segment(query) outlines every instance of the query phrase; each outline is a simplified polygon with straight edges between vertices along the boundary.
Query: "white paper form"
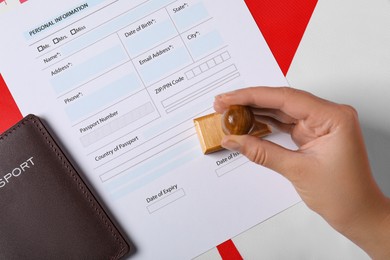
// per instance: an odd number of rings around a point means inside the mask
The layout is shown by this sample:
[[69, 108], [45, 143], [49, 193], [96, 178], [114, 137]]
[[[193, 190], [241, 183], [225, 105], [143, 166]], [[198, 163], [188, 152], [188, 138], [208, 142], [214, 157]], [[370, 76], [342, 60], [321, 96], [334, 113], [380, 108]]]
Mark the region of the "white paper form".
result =
[[[0, 18], [2, 36], [0, 69], [23, 115], [33, 113], [43, 118], [50, 126], [71, 158], [102, 199], [120, 225], [137, 248], [134, 259], [190, 259], [261, 222], [294, 204], [300, 200], [292, 186], [281, 176], [250, 162], [238, 153], [224, 151], [206, 156], [202, 154], [192, 119], [213, 112], [212, 105], [214, 96], [222, 92], [253, 85], [288, 85], [243, 1], [163, 0], [105, 1], [101, 0], [71, 1], [51, 1], [33, 0]], [[276, 133], [268, 137], [285, 146], [295, 148], [288, 136]]]

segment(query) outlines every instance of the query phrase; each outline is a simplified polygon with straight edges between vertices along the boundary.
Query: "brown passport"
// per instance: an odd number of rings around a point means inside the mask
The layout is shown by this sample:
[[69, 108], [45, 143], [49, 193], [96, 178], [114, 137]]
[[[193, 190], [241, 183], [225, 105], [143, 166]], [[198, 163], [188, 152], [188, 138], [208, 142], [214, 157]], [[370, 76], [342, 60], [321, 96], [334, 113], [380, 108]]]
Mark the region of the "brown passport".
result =
[[39, 119], [33, 115], [29, 115], [13, 127], [0, 136], [0, 259], [118, 259], [128, 254], [130, 250], [129, 245], [98, 202], [76, 171], [72, 166]]

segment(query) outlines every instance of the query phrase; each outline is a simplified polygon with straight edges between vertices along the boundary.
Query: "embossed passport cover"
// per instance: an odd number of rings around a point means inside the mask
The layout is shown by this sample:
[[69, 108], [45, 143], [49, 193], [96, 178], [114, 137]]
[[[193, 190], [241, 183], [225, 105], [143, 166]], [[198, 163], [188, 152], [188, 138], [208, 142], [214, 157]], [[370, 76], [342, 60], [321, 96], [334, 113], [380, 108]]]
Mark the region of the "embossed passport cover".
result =
[[29, 115], [13, 127], [0, 136], [0, 259], [119, 259], [130, 251], [129, 246], [80, 177], [56, 144], [39, 119], [33, 115]]

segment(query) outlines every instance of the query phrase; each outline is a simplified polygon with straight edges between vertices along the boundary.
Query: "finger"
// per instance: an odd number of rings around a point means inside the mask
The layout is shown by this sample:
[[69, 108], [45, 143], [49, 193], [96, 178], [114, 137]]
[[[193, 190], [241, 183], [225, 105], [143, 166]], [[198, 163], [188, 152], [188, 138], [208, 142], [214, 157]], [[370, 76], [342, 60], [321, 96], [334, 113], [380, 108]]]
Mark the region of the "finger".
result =
[[280, 110], [289, 116], [296, 119], [305, 119], [312, 114], [317, 113], [317, 111], [322, 111], [326, 105], [331, 103], [319, 98], [307, 92], [287, 87], [253, 87], [251, 88], [240, 89], [220, 95], [215, 99], [219, 107], [227, 107], [234, 104], [243, 105], [260, 108], [267, 108]]
[[252, 110], [256, 118], [265, 117], [273, 118], [274, 119], [282, 123], [287, 124], [295, 124], [299, 121], [295, 119], [281, 111], [276, 109], [258, 108], [253, 108]]
[[294, 123], [284, 123], [271, 117], [265, 116], [255, 116], [256, 121], [269, 125], [285, 133], [291, 134], [295, 125]]
[[234, 105], [232, 104], [227, 104], [222, 101], [221, 96], [222, 95], [217, 95], [219, 96], [216, 96], [213, 104], [214, 110], [218, 113], [222, 114], [224, 112], [228, 109], [230, 105]]
[[256, 121], [269, 125], [278, 130], [285, 133], [289, 134], [294, 142], [298, 147], [300, 147], [309, 142], [314, 140], [314, 139], [318, 138], [318, 136], [302, 129], [302, 126], [298, 124], [286, 124], [272, 118], [268, 117], [256, 116]]
[[[293, 124], [297, 123], [297, 120], [277, 109], [261, 108], [257, 108], [251, 107], [252, 111], [255, 116], [266, 116], [271, 117], [283, 123], [288, 124]], [[221, 99], [217, 96], [214, 102], [214, 108], [216, 112], [221, 113], [225, 112], [229, 107], [229, 105], [221, 101]]]
[[250, 160], [258, 164], [280, 173], [290, 180], [293, 180], [295, 169], [299, 168], [299, 153], [289, 150], [274, 143], [251, 136], [247, 135], [238, 136], [236, 135], [228, 135], [230, 136], [225, 136], [221, 143], [222, 146], [227, 149], [239, 152], [245, 156]]

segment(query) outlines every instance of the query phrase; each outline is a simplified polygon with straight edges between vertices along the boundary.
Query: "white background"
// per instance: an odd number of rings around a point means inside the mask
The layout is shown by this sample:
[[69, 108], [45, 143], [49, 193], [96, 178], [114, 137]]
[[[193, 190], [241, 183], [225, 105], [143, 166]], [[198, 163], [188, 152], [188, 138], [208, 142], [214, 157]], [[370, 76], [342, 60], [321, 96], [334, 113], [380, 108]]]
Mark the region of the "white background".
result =
[[[309, 91], [324, 98], [340, 103], [350, 104], [358, 110], [374, 175], [383, 191], [390, 197], [390, 34], [390, 0], [320, 0], [311, 19], [289, 71], [287, 77], [291, 86]], [[370, 259], [367, 255], [359, 248], [334, 230], [320, 217], [308, 209], [305, 204], [301, 203], [293, 207], [232, 239], [244, 259]], [[198, 258], [201, 259], [221, 259], [216, 249], [213, 249]]]

